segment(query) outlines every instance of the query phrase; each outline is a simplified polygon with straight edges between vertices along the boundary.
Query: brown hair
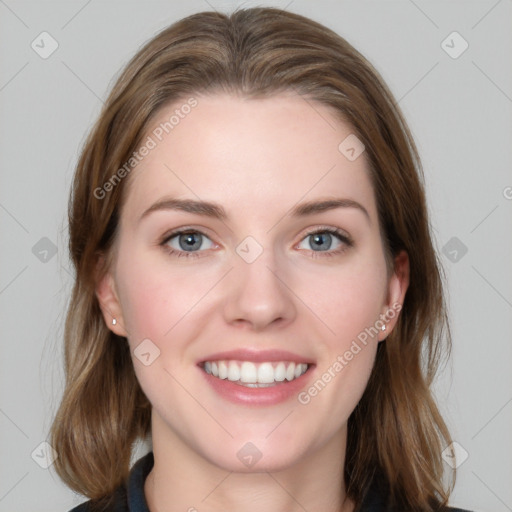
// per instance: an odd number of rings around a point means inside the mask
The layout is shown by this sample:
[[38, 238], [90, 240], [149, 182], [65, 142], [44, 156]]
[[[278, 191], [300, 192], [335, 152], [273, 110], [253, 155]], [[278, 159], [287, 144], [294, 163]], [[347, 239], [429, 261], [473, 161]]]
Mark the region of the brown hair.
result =
[[272, 8], [257, 8], [235, 11], [231, 16], [208, 11], [187, 17], [161, 32], [141, 49], [118, 78], [86, 142], [76, 169], [69, 208], [70, 253], [77, 274], [65, 325], [66, 388], [52, 428], [52, 442], [59, 455], [55, 465], [60, 476], [73, 489], [97, 501], [109, 495], [128, 475], [133, 443], [150, 432], [150, 405], [137, 382], [127, 344], [105, 326], [95, 293], [99, 255], [111, 260], [121, 203], [128, 178], [121, 180], [100, 200], [97, 192], [137, 150], [154, 117], [162, 107], [188, 95], [221, 91], [259, 98], [290, 90], [331, 107], [350, 126], [366, 147], [365, 156], [374, 188], [389, 271], [393, 270], [393, 256], [403, 249], [409, 254], [410, 283], [397, 325], [384, 342], [379, 344], [374, 367], [365, 393], [349, 419], [345, 475], [348, 495], [358, 503], [376, 473], [389, 487], [391, 502], [408, 510], [436, 510], [447, 504], [450, 490], [443, 489], [441, 448], [452, 440], [429, 390], [443, 355], [450, 353], [451, 339], [442, 284], [442, 269], [431, 239], [421, 165], [413, 139], [392, 94], [371, 64], [341, 37], [320, 24], [296, 14]]

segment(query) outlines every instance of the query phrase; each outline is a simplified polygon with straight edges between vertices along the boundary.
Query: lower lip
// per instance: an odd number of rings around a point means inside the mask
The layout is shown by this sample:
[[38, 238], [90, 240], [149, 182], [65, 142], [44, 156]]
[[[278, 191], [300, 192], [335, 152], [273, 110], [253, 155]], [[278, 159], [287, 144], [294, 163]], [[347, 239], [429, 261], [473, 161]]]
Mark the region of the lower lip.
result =
[[220, 379], [209, 374], [199, 367], [199, 370], [213, 390], [222, 397], [234, 403], [241, 404], [263, 406], [274, 405], [288, 400], [292, 397], [296, 397], [305, 385], [312, 373], [315, 365], [310, 365], [305, 373], [299, 377], [291, 381], [286, 380], [269, 387], [256, 388], [248, 387], [234, 383], [226, 379]]

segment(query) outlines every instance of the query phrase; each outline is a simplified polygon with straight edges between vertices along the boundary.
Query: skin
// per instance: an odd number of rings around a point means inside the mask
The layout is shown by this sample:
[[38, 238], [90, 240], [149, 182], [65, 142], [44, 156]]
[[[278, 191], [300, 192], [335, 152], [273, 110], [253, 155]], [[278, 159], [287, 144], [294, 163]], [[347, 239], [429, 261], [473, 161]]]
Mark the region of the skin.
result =
[[[402, 305], [409, 281], [409, 264], [406, 252], [396, 256], [394, 273], [387, 275], [375, 199], [364, 155], [350, 162], [337, 147], [353, 130], [339, 121], [328, 107], [290, 93], [263, 99], [251, 99], [225, 94], [197, 96], [198, 104], [132, 171], [120, 218], [114, 262], [97, 284], [97, 293], [107, 326], [118, 335], [127, 337], [132, 352], [147, 337], [161, 352], [149, 367], [132, 357], [137, 377], [153, 407], [152, 430], [155, 465], [144, 486], [151, 511], [254, 511], [353, 510], [356, 505], [346, 498], [342, 472], [345, 455], [347, 421], [365, 390], [379, 343], [392, 332], [399, 314], [386, 323], [386, 330], [375, 337], [305, 406], [294, 398], [273, 406], [235, 405], [216, 394], [201, 377], [196, 362], [215, 352], [240, 348], [283, 349], [305, 356], [316, 364], [308, 387], [349, 348], [353, 340], [397, 303]], [[164, 196], [216, 202], [226, 210], [226, 220], [171, 209], [155, 211], [139, 220], [144, 211]], [[193, 228], [207, 235], [197, 257], [176, 257], [159, 244], [166, 233], [181, 227]], [[288, 212], [299, 203], [336, 197], [356, 200], [368, 211], [369, 219], [358, 208], [338, 208], [294, 218]], [[310, 231], [338, 227], [354, 241], [351, 247], [333, 237], [329, 255], [311, 243]], [[264, 251], [253, 263], [246, 263], [235, 250], [248, 235], [254, 238]], [[262, 458], [249, 469], [235, 455], [249, 441], [262, 453]], [[153, 125], [164, 122], [182, 102], [163, 108]], [[166, 244], [179, 251], [178, 237]]]

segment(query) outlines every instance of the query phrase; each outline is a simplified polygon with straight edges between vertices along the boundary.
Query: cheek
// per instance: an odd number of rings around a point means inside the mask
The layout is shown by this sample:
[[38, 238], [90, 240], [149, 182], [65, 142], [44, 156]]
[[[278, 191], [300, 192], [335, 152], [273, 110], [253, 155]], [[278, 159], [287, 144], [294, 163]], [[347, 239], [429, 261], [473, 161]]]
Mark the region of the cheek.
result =
[[385, 298], [386, 278], [385, 266], [375, 262], [374, 258], [354, 260], [351, 264], [341, 265], [336, 269], [321, 269], [314, 272], [302, 273], [296, 277], [296, 285], [299, 295], [321, 323], [325, 325], [330, 333], [325, 339], [332, 348], [341, 349], [348, 343], [366, 329], [372, 327], [379, 318]]
[[179, 330], [186, 324], [182, 321], [193, 315], [198, 304], [218, 278], [218, 270], [214, 268], [205, 268], [199, 272], [193, 266], [169, 264], [161, 256], [142, 251], [132, 251], [130, 257], [119, 257], [116, 271], [125, 325], [131, 344], [135, 345], [146, 337], [152, 340], [159, 346], [169, 339], [170, 333]]
[[165, 284], [161, 283], [153, 285], [142, 275], [139, 276], [132, 274], [129, 281], [125, 281], [123, 288], [123, 297], [122, 306], [125, 325], [131, 343], [135, 343], [139, 340], [145, 338], [156, 340], [160, 338], [165, 330], [170, 328], [168, 316], [166, 312], [173, 309]]
[[315, 379], [298, 395], [298, 401], [310, 417], [322, 418], [322, 435], [333, 434], [340, 425], [346, 422], [364, 393], [373, 367], [378, 344], [379, 331], [375, 324], [381, 312], [385, 278], [380, 267], [368, 265], [359, 267], [351, 266], [350, 271], [343, 270], [317, 283], [325, 285], [329, 291], [321, 294], [316, 287], [315, 293], [310, 295], [315, 302], [310, 308], [320, 312], [321, 322], [328, 327], [330, 332], [322, 329], [323, 352]]
[[170, 287], [172, 276], [167, 275], [159, 269], [157, 265], [152, 264], [151, 258], [144, 251], [130, 250], [128, 242], [117, 261], [116, 274], [125, 327], [131, 344], [136, 344], [146, 337], [152, 340], [158, 340], [166, 330], [170, 329], [172, 319], [170, 313], [175, 312], [175, 307], [179, 300], [180, 283], [174, 282], [173, 290]]

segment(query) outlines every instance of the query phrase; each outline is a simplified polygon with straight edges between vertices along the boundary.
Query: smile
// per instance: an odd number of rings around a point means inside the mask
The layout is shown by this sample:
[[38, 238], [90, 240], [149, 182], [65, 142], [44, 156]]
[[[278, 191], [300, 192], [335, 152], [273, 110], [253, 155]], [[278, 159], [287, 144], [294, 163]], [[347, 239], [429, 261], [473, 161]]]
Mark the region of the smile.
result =
[[205, 372], [221, 380], [228, 380], [234, 383], [242, 386], [255, 388], [270, 387], [285, 381], [290, 382], [302, 376], [308, 369], [309, 365], [306, 363], [299, 363], [283, 361], [279, 361], [255, 363], [250, 361], [219, 360], [217, 361], [205, 361], [202, 367]]

